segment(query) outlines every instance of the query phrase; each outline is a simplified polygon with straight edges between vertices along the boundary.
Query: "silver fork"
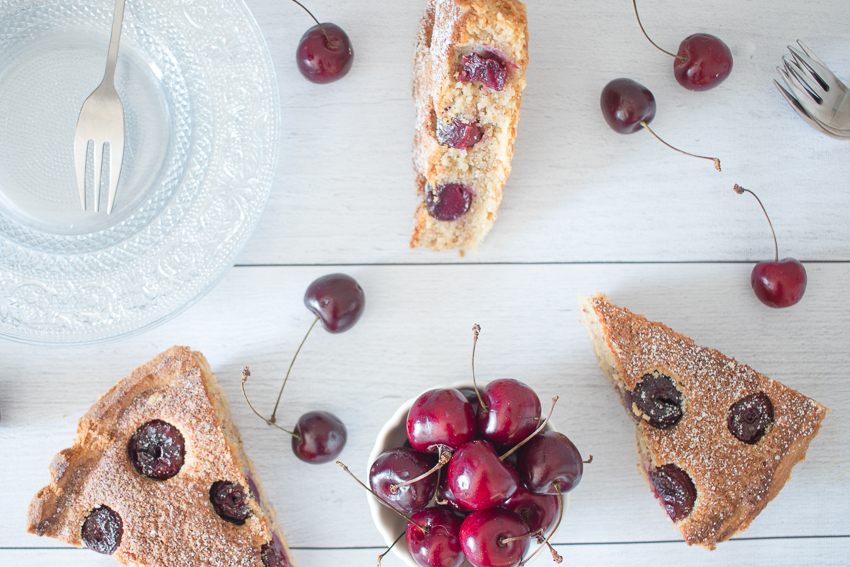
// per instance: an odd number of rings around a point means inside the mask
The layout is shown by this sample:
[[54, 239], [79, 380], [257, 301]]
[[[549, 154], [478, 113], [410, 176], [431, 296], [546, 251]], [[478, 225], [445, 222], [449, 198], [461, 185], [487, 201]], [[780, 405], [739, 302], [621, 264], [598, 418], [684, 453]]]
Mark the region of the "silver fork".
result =
[[777, 67], [790, 93], [775, 80], [774, 83], [795, 111], [813, 127], [833, 137], [841, 139], [850, 139], [850, 91], [806, 45], [797, 40], [804, 54], [788, 45], [792, 58], [783, 57], [784, 68]]
[[125, 5], [125, 0], [116, 0], [105, 74], [101, 83], [83, 104], [77, 123], [74, 145], [76, 172], [82, 207], [86, 211], [86, 199], [85, 172], [89, 139], [93, 141], [94, 165], [94, 210], [99, 212], [102, 165], [105, 144], [109, 144], [109, 187], [107, 209], [107, 215], [112, 212], [124, 151], [124, 111], [122, 102], [114, 86], [114, 78]]

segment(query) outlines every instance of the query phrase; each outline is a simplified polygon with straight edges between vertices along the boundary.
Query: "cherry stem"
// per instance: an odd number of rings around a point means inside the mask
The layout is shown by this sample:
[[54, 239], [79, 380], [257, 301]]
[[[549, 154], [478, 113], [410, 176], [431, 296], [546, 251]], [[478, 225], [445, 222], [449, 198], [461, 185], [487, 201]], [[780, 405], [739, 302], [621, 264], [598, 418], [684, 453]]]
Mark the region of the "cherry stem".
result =
[[527, 437], [499, 458], [500, 462], [502, 462], [509, 456], [515, 452], [545, 428], [545, 426], [552, 414], [556, 403], [559, 398], [557, 395], [552, 398], [552, 404], [549, 413], [546, 418], [539, 426], [538, 428]]
[[588, 464], [592, 463], [593, 459], [593, 455], [589, 455], [588, 459], [581, 462], [584, 464]]
[[524, 539], [531, 537], [535, 537], [541, 534], [541, 530], [538, 530], [519, 536], [505, 538], [501, 538], [497, 540], [497, 544], [501, 547], [505, 547], [507, 543]]
[[335, 45], [320, 22], [316, 18], [306, 7], [297, 0], [291, 0], [305, 10], [316, 23], [322, 31], [327, 41], [329, 49], [335, 49]]
[[480, 406], [484, 411], [488, 411], [488, 407], [483, 400], [477, 387], [475, 376], [474, 367], [474, 360], [475, 350], [478, 338], [481, 328], [479, 324], [474, 324], [473, 329], [474, 338], [472, 354], [472, 370], [473, 386], [475, 390]]
[[278, 425], [277, 424], [261, 415], [253, 406], [248, 398], [245, 388], [245, 384], [247, 380], [251, 375], [249, 368], [246, 366], [242, 372], [241, 387], [244, 398], [252, 411], [259, 417], [267, 423], [291, 435], [301, 441], [301, 437], [297, 434]]
[[776, 237], [775, 232], [768, 214], [767, 214], [766, 210], [758, 196], [755, 193], [736, 184], [735, 184], [733, 188], [736, 193], [741, 194], [745, 192], [749, 193], [755, 197], [762, 209], [767, 219], [771, 229], [773, 236], [775, 247], [775, 261], [779, 262], [778, 253], [778, 246]]
[[639, 16], [638, 11], [636, 4], [636, 0], [633, 0], [634, 9], [641, 30], [643, 34], [650, 42], [654, 46], [659, 50], [669, 55], [682, 61], [687, 61], [687, 57], [674, 54], [664, 49], [659, 46], [649, 37], [642, 24]]
[[273, 425], [276, 421], [276, 412], [279, 406], [283, 392], [294, 363], [302, 347], [313, 328], [320, 318], [317, 315], [301, 342], [290, 364], [280, 391], [270, 419], [268, 421]]
[[413, 524], [422, 530], [423, 533], [428, 534], [430, 531], [430, 527], [421, 525], [414, 521], [409, 517], [396, 509], [385, 499], [363, 483], [360, 479], [349, 470], [349, 468], [340, 461], [336, 461], [336, 464], [342, 468], [359, 484], [384, 504], [407, 521]]
[[668, 147], [678, 152], [692, 157], [713, 161], [716, 169], [720, 172], [721, 170], [720, 160], [717, 158], [705, 156], [698, 155], [683, 151], [671, 145], [658, 136], [648, 125], [645, 121], [638, 122], [651, 133], [655, 137], [661, 142]]
[[559, 517], [554, 527], [550, 533], [541, 544], [539, 548], [518, 565], [521, 567], [525, 565], [542, 549], [544, 545], [548, 546], [552, 554], [554, 563], [560, 563], [564, 560], [549, 543], [549, 539], [555, 534], [562, 520], [564, 508], [563, 505], [563, 497], [560, 488], [561, 484], [559, 479], [554, 482], [558, 497]]
[[387, 555], [400, 539], [405, 535], [406, 531], [403, 531], [393, 542], [388, 548], [387, 550], [378, 556], [377, 565], [379, 567], [381, 567], [381, 562], [383, 557]]
[[396, 494], [399, 488], [413, 484], [427, 477], [435, 472], [437, 472], [450, 461], [452, 454], [449, 450], [444, 450], [444, 446], [440, 446], [440, 451], [441, 451], [439, 459], [437, 463], [433, 468], [419, 476], [399, 484], [393, 484], [389, 487], [392, 494]]

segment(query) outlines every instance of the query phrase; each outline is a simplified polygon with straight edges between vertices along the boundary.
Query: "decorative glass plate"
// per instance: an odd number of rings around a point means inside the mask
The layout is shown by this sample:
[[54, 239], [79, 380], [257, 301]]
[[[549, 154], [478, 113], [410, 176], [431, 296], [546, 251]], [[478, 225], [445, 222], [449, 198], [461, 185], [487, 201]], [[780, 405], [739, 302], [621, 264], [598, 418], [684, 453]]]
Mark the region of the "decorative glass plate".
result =
[[[270, 191], [279, 149], [279, 96], [271, 58], [258, 26], [242, 0], [127, 0], [115, 84], [125, 107], [125, 157], [112, 214], [105, 214], [105, 189], [99, 213], [82, 210], [74, 172], [73, 143], [76, 122], [82, 103], [100, 82], [104, 69], [115, 0], [4, 0], [0, 5], [0, 337], [31, 343], [89, 343], [102, 341], [147, 329], [178, 313], [203, 295], [224, 275], [256, 228]], [[89, 187], [93, 183], [89, 156]]]

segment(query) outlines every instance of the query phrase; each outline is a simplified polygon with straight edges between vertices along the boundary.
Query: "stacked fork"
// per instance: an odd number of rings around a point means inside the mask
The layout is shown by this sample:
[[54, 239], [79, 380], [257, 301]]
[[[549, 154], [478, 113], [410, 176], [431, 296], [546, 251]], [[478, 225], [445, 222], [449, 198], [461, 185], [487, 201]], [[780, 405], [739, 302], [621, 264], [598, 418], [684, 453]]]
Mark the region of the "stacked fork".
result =
[[850, 93], [847, 86], [842, 83], [810, 49], [798, 40], [797, 42], [802, 49], [803, 53], [788, 45], [793, 60], [789, 60], [787, 56], [783, 56], [784, 68], [777, 68], [790, 92], [784, 88], [774, 79], [774, 83], [795, 111], [814, 128], [832, 137], [839, 139], [850, 139]]

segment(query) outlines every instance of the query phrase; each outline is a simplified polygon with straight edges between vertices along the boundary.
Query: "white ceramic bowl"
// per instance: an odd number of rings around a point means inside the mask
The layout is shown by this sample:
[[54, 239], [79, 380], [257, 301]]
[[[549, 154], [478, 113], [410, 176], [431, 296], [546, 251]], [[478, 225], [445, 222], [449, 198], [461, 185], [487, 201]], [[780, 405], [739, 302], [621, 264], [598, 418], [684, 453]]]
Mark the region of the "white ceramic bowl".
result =
[[[403, 446], [407, 439], [406, 432], [406, 421], [408, 413], [413, 404], [419, 396], [415, 396], [402, 404], [385, 424], [378, 434], [366, 468], [366, 475], [367, 483], [372, 463], [383, 453], [391, 449]], [[406, 528], [406, 521], [391, 509], [381, 503], [371, 494], [367, 494], [368, 503], [374, 524], [388, 547]], [[409, 552], [405, 542], [401, 541], [391, 549], [408, 567], [419, 567]], [[473, 387], [468, 383], [457, 383], [447, 387], [459, 389]], [[565, 515], [569, 502], [569, 494], [564, 494], [562, 500]], [[542, 556], [549, 557], [549, 553], [541, 552], [532, 559], [532, 563]], [[550, 421], [546, 426], [546, 430], [556, 430]], [[547, 406], [543, 408], [543, 412], [548, 412], [548, 407], [542, 399], [541, 406]], [[473, 567], [466, 560], [461, 567]], [[447, 386], [435, 386], [435, 388], [443, 388]], [[532, 550], [536, 547], [532, 544]]]

